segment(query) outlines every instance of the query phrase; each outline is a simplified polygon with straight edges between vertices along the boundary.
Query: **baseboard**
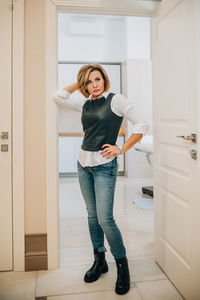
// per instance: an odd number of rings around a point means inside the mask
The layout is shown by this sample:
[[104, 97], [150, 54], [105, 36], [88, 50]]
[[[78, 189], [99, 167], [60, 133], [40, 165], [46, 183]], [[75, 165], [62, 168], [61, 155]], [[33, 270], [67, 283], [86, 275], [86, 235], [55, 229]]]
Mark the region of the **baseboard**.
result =
[[78, 177], [78, 173], [76, 172], [67, 172], [65, 173], [59, 173], [59, 178], [65, 178]]
[[[59, 178], [67, 178], [78, 177], [78, 173], [76, 172], [68, 172], [66, 173], [59, 173]], [[123, 171], [118, 171], [117, 175], [120, 176], [124, 176], [125, 174], [125, 172]]]
[[34, 234], [30, 235], [25, 235], [25, 271], [30, 271], [47, 270], [48, 268], [47, 244], [47, 234]]

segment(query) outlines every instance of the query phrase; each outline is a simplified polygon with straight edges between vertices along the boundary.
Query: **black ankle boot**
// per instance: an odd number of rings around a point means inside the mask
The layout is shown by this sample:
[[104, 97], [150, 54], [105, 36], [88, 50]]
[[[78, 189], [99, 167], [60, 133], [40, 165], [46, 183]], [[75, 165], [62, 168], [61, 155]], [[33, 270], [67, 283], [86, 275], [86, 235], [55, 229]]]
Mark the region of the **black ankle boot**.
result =
[[105, 252], [98, 252], [97, 249], [94, 249], [94, 258], [95, 258], [94, 262], [92, 266], [86, 273], [84, 277], [84, 281], [87, 282], [93, 282], [97, 280], [100, 276], [102, 273], [106, 273], [108, 271], [108, 267], [107, 263], [105, 259]]
[[116, 259], [117, 271], [117, 280], [115, 288], [115, 292], [120, 295], [122, 295], [128, 292], [130, 288], [130, 276], [129, 272], [128, 263], [126, 257], [121, 259]]

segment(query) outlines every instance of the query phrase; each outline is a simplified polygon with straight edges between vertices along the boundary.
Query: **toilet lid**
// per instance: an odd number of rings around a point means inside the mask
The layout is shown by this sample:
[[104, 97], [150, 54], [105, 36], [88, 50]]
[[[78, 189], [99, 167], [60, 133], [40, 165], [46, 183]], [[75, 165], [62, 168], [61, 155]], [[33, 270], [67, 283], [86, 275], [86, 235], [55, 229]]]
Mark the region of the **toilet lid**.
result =
[[153, 153], [153, 136], [151, 135], [145, 135], [141, 140], [141, 141], [137, 143], [137, 144], [133, 147], [137, 150], [150, 153]]

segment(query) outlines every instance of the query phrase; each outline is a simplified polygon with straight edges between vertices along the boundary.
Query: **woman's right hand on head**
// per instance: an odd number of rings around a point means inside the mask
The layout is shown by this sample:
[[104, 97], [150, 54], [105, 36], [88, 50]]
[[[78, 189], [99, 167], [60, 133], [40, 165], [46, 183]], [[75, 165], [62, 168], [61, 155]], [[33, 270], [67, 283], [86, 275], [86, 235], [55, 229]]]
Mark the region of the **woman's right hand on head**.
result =
[[70, 85], [65, 87], [64, 90], [69, 91], [67, 92], [72, 93], [79, 89], [78, 83], [77, 82]]

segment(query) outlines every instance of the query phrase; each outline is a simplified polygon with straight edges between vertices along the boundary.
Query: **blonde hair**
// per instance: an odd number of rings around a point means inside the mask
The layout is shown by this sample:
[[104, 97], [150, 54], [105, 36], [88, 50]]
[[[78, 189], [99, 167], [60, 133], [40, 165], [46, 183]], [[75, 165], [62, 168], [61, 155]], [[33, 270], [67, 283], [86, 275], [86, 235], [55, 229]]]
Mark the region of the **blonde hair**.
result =
[[103, 67], [98, 64], [93, 64], [95, 65], [84, 65], [79, 71], [77, 77], [77, 81], [79, 88], [80, 92], [87, 98], [88, 98], [90, 94], [88, 93], [87, 86], [90, 73], [94, 71], [99, 71], [101, 74], [104, 81], [104, 92], [110, 89], [110, 82], [107, 74]]

